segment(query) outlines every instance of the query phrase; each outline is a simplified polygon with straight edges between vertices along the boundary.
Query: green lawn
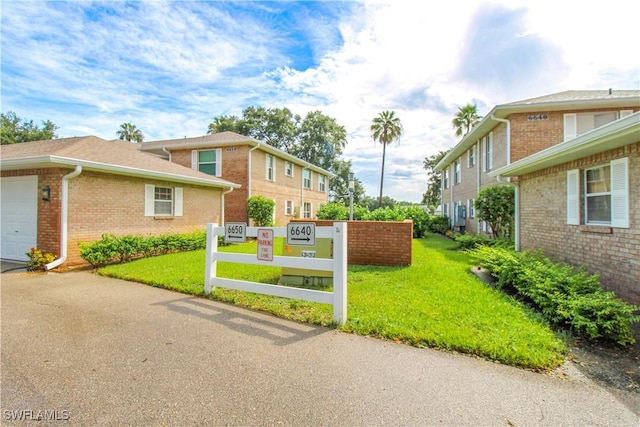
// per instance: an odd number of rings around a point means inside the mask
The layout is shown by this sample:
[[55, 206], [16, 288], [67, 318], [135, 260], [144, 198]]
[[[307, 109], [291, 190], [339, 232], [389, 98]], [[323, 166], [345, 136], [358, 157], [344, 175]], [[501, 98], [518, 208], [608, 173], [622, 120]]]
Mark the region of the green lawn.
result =
[[[566, 349], [563, 343], [539, 317], [505, 295], [488, 287], [469, 272], [473, 262], [467, 253], [453, 250], [453, 241], [438, 235], [431, 235], [423, 239], [413, 239], [413, 264], [409, 267], [350, 266], [348, 272], [348, 322], [339, 328], [345, 331], [397, 341], [420, 347], [432, 347], [470, 354], [507, 364], [539, 370], [551, 369], [563, 362]], [[125, 264], [110, 266], [99, 270], [99, 274], [135, 281], [196, 295], [203, 295], [205, 252], [195, 251], [144, 259]], [[328, 305], [273, 297], [217, 288], [209, 297], [215, 299], [269, 312], [287, 318], [316, 324], [331, 325], [332, 307]], [[218, 266], [218, 276], [267, 283], [277, 283], [281, 268], [257, 266], [220, 262]], [[221, 247], [221, 251], [256, 253], [255, 241], [244, 244]], [[276, 239], [276, 255], [281, 254], [282, 240]]]

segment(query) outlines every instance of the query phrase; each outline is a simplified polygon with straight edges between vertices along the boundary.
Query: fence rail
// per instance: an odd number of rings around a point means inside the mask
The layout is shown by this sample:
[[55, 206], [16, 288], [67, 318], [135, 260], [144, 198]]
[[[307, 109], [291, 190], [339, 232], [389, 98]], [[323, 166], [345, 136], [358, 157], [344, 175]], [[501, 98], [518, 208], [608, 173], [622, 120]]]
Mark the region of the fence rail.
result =
[[[238, 254], [218, 251], [218, 236], [223, 236], [225, 232], [225, 227], [221, 227], [214, 223], [207, 224], [206, 260], [205, 271], [205, 294], [209, 294], [216, 287], [231, 289], [275, 296], [329, 304], [333, 305], [333, 321], [339, 324], [345, 324], [347, 317], [347, 223], [338, 222], [331, 226], [315, 228], [317, 238], [333, 238], [333, 259], [280, 256], [274, 256], [272, 261], [258, 260], [257, 255], [245, 254]], [[222, 278], [217, 277], [217, 261], [246, 264], [308, 269], [333, 272], [333, 292], [320, 291], [307, 289]], [[287, 237], [287, 227], [246, 227], [246, 237], [257, 237], [259, 229], [272, 229], [275, 237]]]

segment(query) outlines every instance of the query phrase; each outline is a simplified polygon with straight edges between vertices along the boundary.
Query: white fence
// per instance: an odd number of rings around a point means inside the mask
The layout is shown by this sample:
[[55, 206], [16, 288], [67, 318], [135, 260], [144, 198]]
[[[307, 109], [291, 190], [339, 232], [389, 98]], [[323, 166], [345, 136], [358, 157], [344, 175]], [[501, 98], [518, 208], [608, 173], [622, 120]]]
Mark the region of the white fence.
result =
[[[218, 236], [224, 235], [226, 227], [220, 227], [213, 223], [207, 224], [206, 259], [204, 293], [209, 294], [215, 287], [219, 287], [275, 296], [309, 301], [333, 305], [333, 321], [339, 324], [345, 324], [347, 317], [347, 223], [339, 222], [332, 226], [316, 227], [316, 238], [333, 238], [333, 259], [280, 256], [274, 256], [272, 261], [258, 259], [258, 254], [242, 254], [223, 252], [218, 252]], [[333, 292], [329, 292], [252, 282], [217, 277], [216, 273], [218, 261], [270, 266], [307, 269], [333, 272]], [[259, 229], [272, 229], [275, 237], [287, 237], [287, 227], [246, 227], [246, 237], [256, 237]]]

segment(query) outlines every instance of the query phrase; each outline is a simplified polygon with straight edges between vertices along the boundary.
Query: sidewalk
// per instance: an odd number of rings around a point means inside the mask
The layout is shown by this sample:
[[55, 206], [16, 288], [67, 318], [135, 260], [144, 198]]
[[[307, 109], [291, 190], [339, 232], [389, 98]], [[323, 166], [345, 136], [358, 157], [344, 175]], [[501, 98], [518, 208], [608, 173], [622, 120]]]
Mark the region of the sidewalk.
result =
[[99, 277], [89, 272], [2, 275], [0, 284], [2, 348], [2, 425], [22, 425], [11, 421], [20, 414], [39, 413], [52, 417], [57, 414], [59, 425], [289, 425], [312, 426], [400, 425], [635, 426], [640, 424], [638, 405], [624, 404], [614, 394], [587, 379], [568, 363], [562, 373], [540, 374], [460, 355], [412, 347], [285, 320], [249, 310], [134, 283]]

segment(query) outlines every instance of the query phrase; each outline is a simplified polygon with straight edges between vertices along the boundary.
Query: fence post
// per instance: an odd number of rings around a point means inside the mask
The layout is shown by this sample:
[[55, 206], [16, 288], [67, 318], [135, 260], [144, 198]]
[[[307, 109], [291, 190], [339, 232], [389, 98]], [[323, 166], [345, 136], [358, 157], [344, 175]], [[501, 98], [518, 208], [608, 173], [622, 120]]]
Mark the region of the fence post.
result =
[[206, 252], [205, 269], [204, 290], [206, 296], [212, 291], [212, 279], [216, 277], [217, 259], [214, 255], [218, 249], [218, 237], [214, 231], [218, 224], [216, 223], [207, 223], [206, 242]]
[[347, 222], [336, 222], [333, 224], [334, 230], [334, 253], [333, 292], [333, 321], [341, 325], [345, 323], [347, 319]]

